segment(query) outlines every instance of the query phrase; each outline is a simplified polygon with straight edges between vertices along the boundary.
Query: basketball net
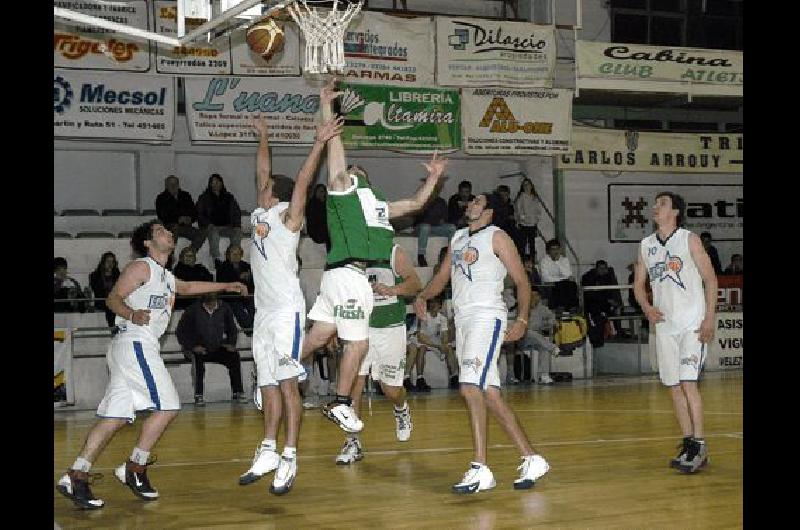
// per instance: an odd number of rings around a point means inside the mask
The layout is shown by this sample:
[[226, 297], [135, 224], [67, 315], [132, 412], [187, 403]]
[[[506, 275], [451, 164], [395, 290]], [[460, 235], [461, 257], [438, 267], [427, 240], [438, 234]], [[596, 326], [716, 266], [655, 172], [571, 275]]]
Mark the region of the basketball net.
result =
[[316, 74], [332, 72], [341, 72], [345, 66], [344, 47], [343, 49], [344, 33], [352, 19], [359, 13], [363, 4], [363, 0], [356, 3], [349, 3], [343, 11], [338, 9], [339, 0], [333, 0], [333, 7], [326, 15], [322, 14], [315, 8], [309, 8], [305, 0], [298, 0], [287, 5], [288, 11], [303, 33], [305, 40], [305, 64], [304, 69], [307, 73]]

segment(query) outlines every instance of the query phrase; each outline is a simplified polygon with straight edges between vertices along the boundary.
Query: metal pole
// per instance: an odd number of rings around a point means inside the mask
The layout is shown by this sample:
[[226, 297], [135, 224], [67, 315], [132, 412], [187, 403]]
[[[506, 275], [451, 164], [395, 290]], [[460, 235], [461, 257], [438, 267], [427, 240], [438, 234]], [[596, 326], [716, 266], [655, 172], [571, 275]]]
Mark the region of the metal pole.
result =
[[173, 46], [180, 46], [181, 42], [179, 40], [156, 33], [122, 24], [70, 10], [54, 6], [54, 16], [68, 21], [81, 23], [104, 28], [117, 32], [148, 40], [152, 40]]
[[[244, 0], [239, 4], [225, 11], [217, 18], [213, 18], [179, 39], [179, 45], [183, 45], [194, 40], [199, 37], [206, 34], [216, 27], [261, 2], [263, 0]], [[288, 2], [281, 2], [268, 10], [265, 14], [269, 14], [271, 11], [283, 8]]]

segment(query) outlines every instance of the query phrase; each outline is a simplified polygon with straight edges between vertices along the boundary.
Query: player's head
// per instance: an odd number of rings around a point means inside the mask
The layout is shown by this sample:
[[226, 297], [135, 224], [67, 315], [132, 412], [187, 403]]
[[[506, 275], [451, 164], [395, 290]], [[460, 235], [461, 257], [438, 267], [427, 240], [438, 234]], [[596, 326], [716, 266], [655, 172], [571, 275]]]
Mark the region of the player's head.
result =
[[500, 200], [497, 194], [485, 192], [477, 195], [468, 203], [466, 210], [466, 215], [470, 223], [491, 224], [494, 212], [500, 205]]
[[66, 259], [62, 257], [54, 257], [54, 276], [55, 276], [61, 279], [66, 279], [67, 275], [68, 264]]
[[160, 221], [156, 220], [152, 220], [136, 227], [131, 238], [131, 245], [135, 254], [142, 257], [151, 256], [154, 254], [170, 254], [175, 246], [173, 234], [166, 229]]
[[273, 175], [266, 187], [259, 191], [258, 204], [262, 207], [268, 209], [274, 206], [280, 202], [287, 202], [291, 201], [292, 194], [294, 190], [294, 181], [284, 175]]
[[655, 202], [653, 206], [653, 219], [657, 226], [665, 225], [669, 226], [674, 223], [676, 227], [682, 226], [684, 217], [685, 203], [682, 197], [676, 193], [664, 191], [657, 194], [655, 198]]
[[550, 257], [551, 259], [556, 260], [560, 258], [562, 253], [562, 248], [560, 243], [558, 239], [552, 239], [546, 243], [546, 252]]
[[441, 309], [442, 305], [441, 300], [437, 297], [429, 299], [427, 304], [429, 312], [434, 315], [438, 314]]

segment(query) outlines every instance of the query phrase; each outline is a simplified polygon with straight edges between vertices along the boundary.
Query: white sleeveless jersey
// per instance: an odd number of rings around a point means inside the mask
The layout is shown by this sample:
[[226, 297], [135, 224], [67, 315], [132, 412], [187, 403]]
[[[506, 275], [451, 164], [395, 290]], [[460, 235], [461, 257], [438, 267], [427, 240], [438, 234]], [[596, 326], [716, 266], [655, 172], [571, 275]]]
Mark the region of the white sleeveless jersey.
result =
[[456, 320], [482, 313], [505, 318], [507, 310], [502, 298], [503, 285], [507, 270], [494, 252], [492, 242], [494, 233], [500, 230], [497, 226], [489, 225], [470, 235], [468, 227], [456, 231], [451, 241], [452, 259], [451, 277], [453, 294], [453, 304]]
[[305, 300], [299, 284], [297, 255], [300, 233], [289, 231], [281, 219], [281, 215], [289, 206], [289, 202], [281, 202], [269, 209], [258, 208], [251, 214], [251, 223], [253, 227], [252, 249], [250, 255], [255, 288], [255, 305], [257, 314], [273, 313], [279, 311], [305, 311]]
[[147, 257], [136, 259], [149, 264], [150, 274], [148, 281], [136, 289], [125, 298], [124, 302], [134, 310], [150, 310], [149, 324], [139, 325], [116, 315], [115, 324], [125, 339], [141, 339], [157, 342], [168, 326], [175, 300], [176, 291], [175, 278], [171, 272], [151, 258]]
[[664, 314], [664, 322], [656, 324], [656, 331], [660, 333], [677, 334], [699, 325], [705, 315], [705, 299], [702, 279], [690, 253], [689, 244], [690, 231], [679, 227], [664, 242], [660, 241], [656, 232], [642, 240], [640, 250], [642, 258], [647, 268], [653, 293], [653, 305]]

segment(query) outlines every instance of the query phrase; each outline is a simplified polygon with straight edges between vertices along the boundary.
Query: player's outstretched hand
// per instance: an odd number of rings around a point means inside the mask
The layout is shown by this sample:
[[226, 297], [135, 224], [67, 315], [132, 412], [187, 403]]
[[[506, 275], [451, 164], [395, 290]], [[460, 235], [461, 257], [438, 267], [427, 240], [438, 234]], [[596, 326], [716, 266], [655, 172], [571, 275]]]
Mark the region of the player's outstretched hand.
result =
[[448, 159], [438, 158], [438, 150], [435, 150], [429, 163], [422, 163], [427, 170], [430, 178], [438, 179], [443, 173], [445, 168], [448, 161]]
[[140, 326], [147, 325], [150, 319], [150, 310], [140, 309], [142, 310], [134, 310], [131, 316], [130, 321], [135, 324]]
[[704, 318], [699, 329], [694, 332], [699, 334], [698, 340], [702, 343], [706, 343], [710, 342], [713, 338], [715, 333], [715, 324], [714, 320], [708, 318]]
[[329, 120], [317, 126], [315, 140], [324, 143], [341, 133], [344, 122], [344, 117], [334, 117]]
[[506, 329], [505, 333], [504, 342], [513, 342], [518, 340], [522, 338], [526, 331], [527, 327], [525, 323], [516, 319], [511, 326]]
[[414, 308], [416, 316], [421, 320], [425, 319], [426, 315], [427, 306], [426, 305], [426, 300], [419, 296], [414, 299]]
[[264, 137], [268, 136], [268, 126], [265, 116], [257, 115], [253, 117], [251, 124], [258, 131], [260, 136]]
[[227, 284], [226, 283], [225, 291], [231, 292], [235, 292], [243, 296], [247, 296], [248, 292], [247, 286], [245, 284], [238, 282], [232, 282]]
[[320, 96], [322, 104], [327, 104], [331, 103], [334, 99], [342, 94], [342, 92], [336, 90], [336, 85], [337, 79], [333, 76], [331, 76], [326, 84], [320, 91]]
[[656, 308], [652, 306], [647, 309], [643, 309], [643, 311], [648, 320], [652, 324], [654, 324], [665, 321], [663, 313]]

